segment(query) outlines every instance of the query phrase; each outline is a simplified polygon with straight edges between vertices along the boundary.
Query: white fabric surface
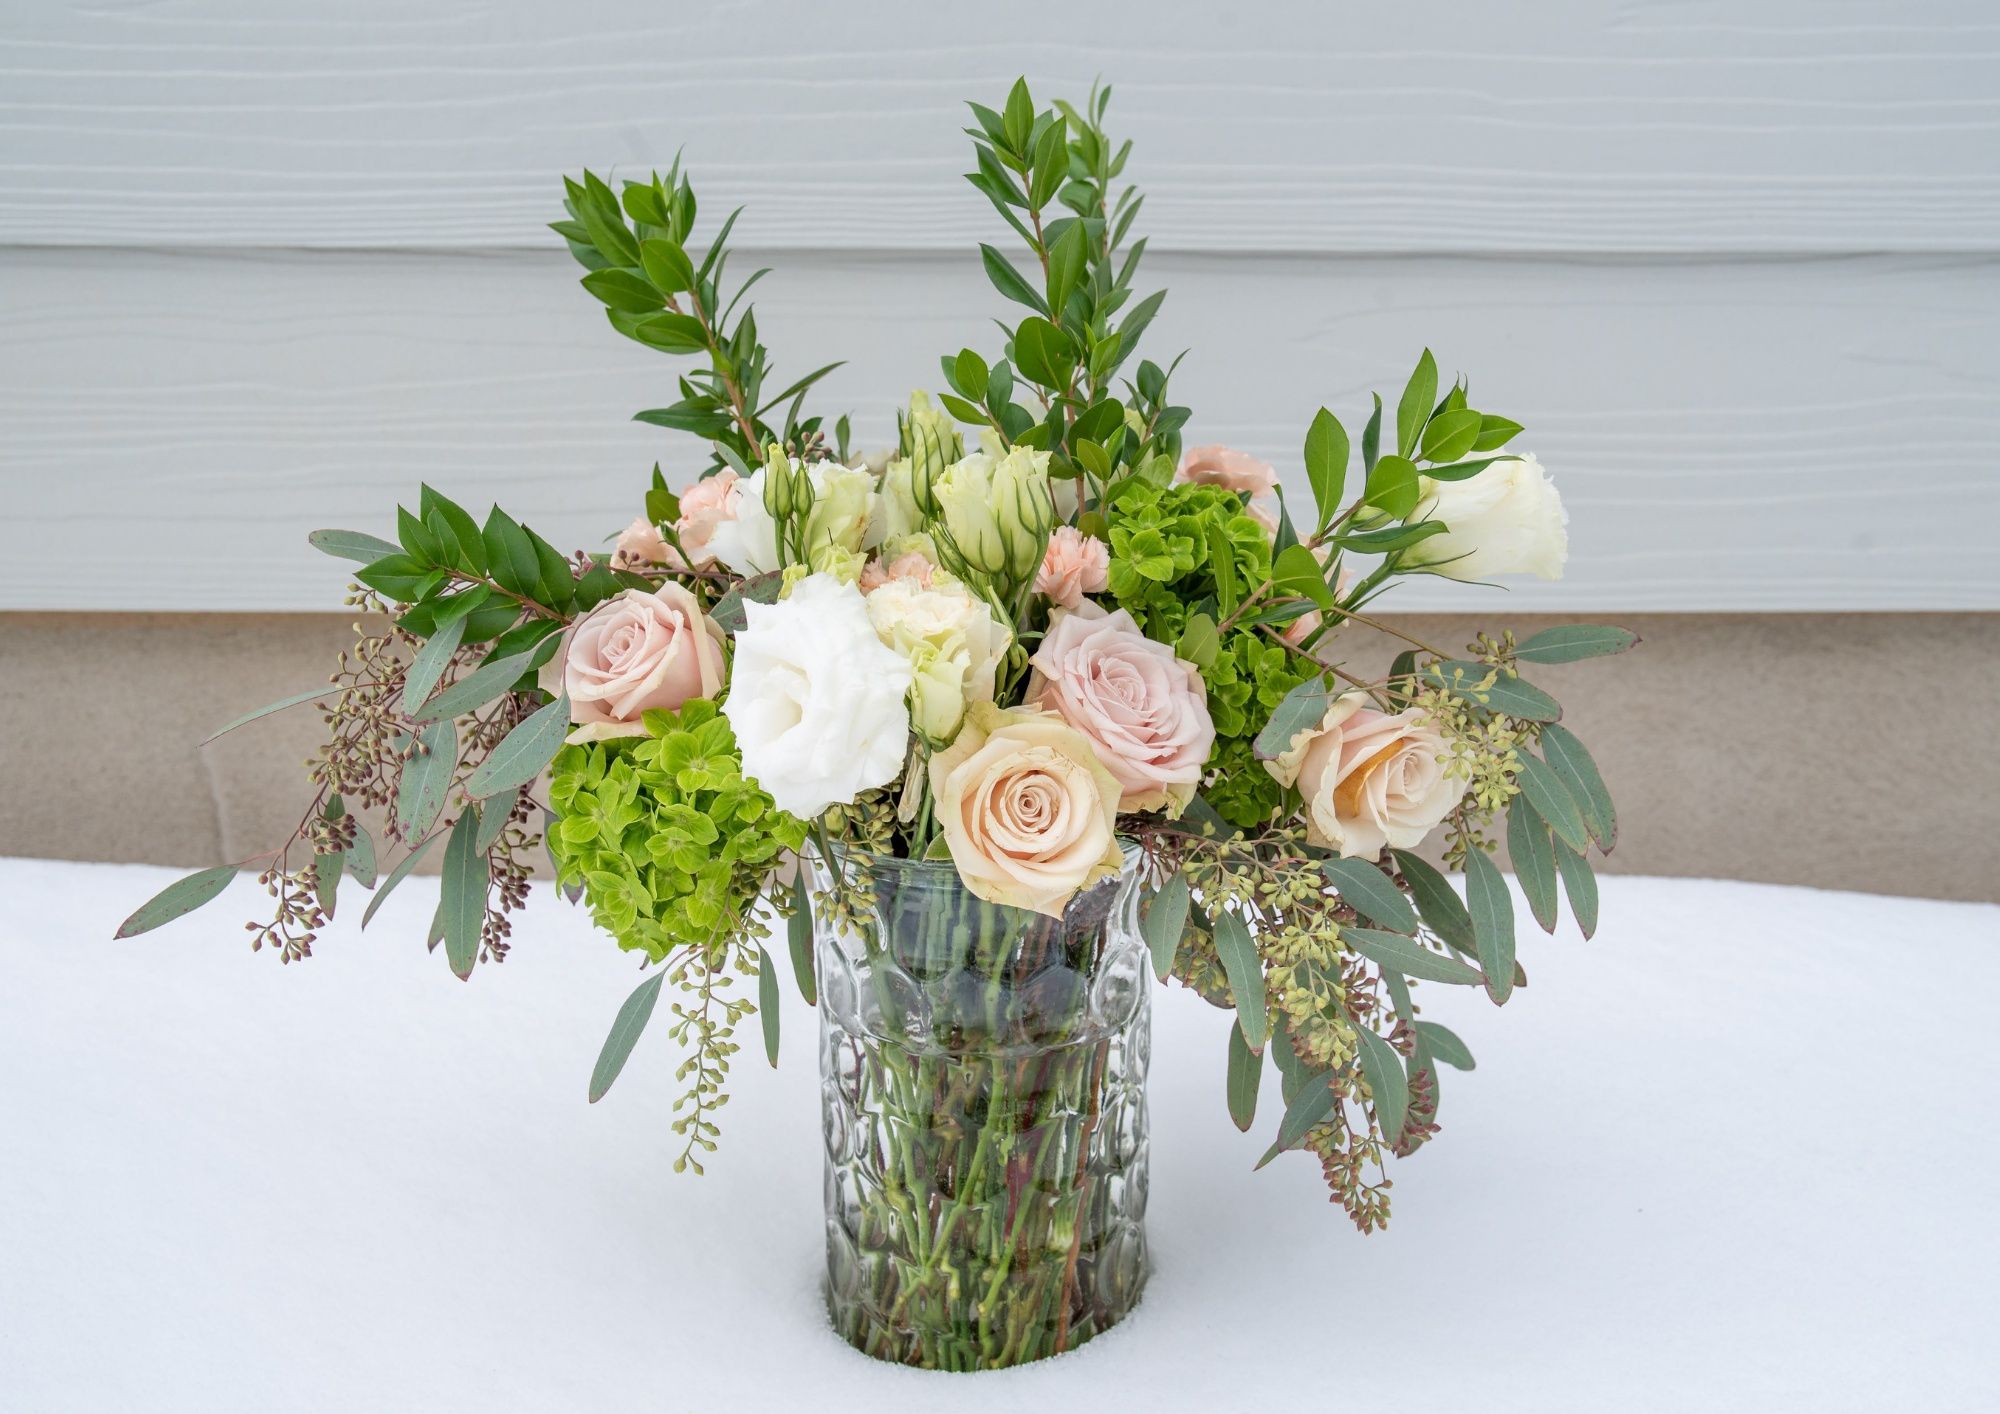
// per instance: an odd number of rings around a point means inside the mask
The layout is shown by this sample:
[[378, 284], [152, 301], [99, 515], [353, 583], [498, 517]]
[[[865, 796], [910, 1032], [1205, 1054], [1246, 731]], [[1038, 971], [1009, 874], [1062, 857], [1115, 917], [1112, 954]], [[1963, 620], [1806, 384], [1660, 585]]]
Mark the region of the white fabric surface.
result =
[[788, 985], [783, 1065], [766, 1070], [752, 1023], [707, 1179], [670, 1174], [673, 1050], [659, 1021], [603, 1104], [584, 1104], [588, 1071], [636, 969], [577, 912], [539, 893], [508, 962], [460, 985], [421, 943], [436, 883], [409, 880], [363, 936], [352, 900], [308, 964], [250, 955], [238, 922], [263, 901], [247, 879], [195, 917], [129, 943], [108, 936], [173, 870], [0, 860], [0, 1407], [12, 1410], [1200, 1410], [1417, 1408], [1498, 1410], [1961, 1410], [1999, 1408], [1994, 1003], [2000, 984], [2000, 908], [1702, 881], [1606, 878], [1600, 936], [1545, 938], [1522, 913], [1527, 988], [1501, 1014], [1463, 990], [1425, 986], [1419, 998], [1466, 1038], [1480, 1069], [1446, 1073], [1438, 1140], [1394, 1169], [1396, 1216], [1387, 1234], [1361, 1238], [1326, 1201], [1315, 1165], [1299, 1155], [1250, 1173], [1277, 1120], [1270, 1077], [1254, 1134], [1237, 1135], [1223, 1107], [1225, 1017], [1176, 988], [1157, 996], [1150, 1227], [1156, 1266], [1147, 1298], [1129, 1322], [1069, 1357], [1001, 1375], [941, 1376], [882, 1367], [833, 1337], [819, 1306], [821, 1175], [811, 1015]]

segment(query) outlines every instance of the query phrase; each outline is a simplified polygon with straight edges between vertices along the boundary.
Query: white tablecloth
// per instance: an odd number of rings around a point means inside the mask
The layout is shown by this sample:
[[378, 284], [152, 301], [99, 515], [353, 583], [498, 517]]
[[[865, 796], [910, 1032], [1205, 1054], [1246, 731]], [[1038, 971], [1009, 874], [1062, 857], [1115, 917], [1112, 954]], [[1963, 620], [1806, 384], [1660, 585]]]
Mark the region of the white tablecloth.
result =
[[407, 882], [363, 936], [352, 900], [304, 965], [250, 953], [238, 923], [263, 901], [247, 879], [207, 911], [136, 941], [108, 940], [119, 919], [174, 875], [143, 867], [0, 861], [0, 1401], [7, 1410], [696, 1410], [709, 1411], [1429, 1409], [1530, 1410], [2000, 1408], [1996, 995], [2000, 995], [2000, 908], [1713, 882], [1607, 878], [1597, 940], [1521, 928], [1529, 985], [1501, 1013], [1463, 989], [1423, 988], [1430, 1012], [1466, 1037], [1480, 1068], [1445, 1075], [1440, 1137], [1394, 1171], [1395, 1220], [1364, 1239], [1327, 1203], [1315, 1164], [1297, 1154], [1250, 1173], [1277, 1122], [1271, 1084], [1252, 1136], [1232, 1129], [1222, 1099], [1226, 1018], [1175, 987], [1155, 999], [1150, 1294], [1128, 1323], [1071, 1356], [1001, 1375], [939, 1376], [880, 1366], [834, 1338], [819, 1307], [821, 1168], [811, 1015], [788, 986], [782, 1069], [767, 1070], [751, 1023], [707, 1179], [670, 1174], [673, 1049], [658, 1018], [609, 1098], [588, 1107], [585, 1085], [605, 1028], [638, 974], [580, 913], [539, 893], [508, 961], [461, 984], [421, 945], [435, 881]]

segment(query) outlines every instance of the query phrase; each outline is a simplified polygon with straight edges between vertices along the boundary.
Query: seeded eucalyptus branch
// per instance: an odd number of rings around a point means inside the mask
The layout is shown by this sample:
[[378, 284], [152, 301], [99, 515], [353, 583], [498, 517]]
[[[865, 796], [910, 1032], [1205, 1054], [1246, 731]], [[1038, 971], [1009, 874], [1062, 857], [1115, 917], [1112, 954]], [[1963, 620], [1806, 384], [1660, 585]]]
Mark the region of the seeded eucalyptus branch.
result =
[[[838, 362], [818, 368], [772, 395], [766, 392], [773, 366], [758, 333], [754, 307], [742, 301], [769, 269], [758, 269], [725, 296], [729, 235], [743, 208], [731, 212], [698, 259], [690, 248], [699, 204], [678, 159], [664, 179], [656, 172], [646, 181], [626, 181], [621, 202], [605, 182], [587, 170], [581, 183], [565, 178], [567, 220], [550, 223], [588, 272], [580, 283], [603, 305], [614, 329], [645, 346], [673, 355], [705, 355], [708, 365], [681, 376], [677, 403], [636, 413], [636, 420], [694, 433], [718, 446], [712, 470], [730, 464], [721, 448], [752, 467], [763, 460], [765, 446], [776, 442], [802, 458], [822, 448], [822, 419], [802, 416], [804, 398], [815, 383], [842, 365]], [[782, 407], [781, 421], [769, 420]]]

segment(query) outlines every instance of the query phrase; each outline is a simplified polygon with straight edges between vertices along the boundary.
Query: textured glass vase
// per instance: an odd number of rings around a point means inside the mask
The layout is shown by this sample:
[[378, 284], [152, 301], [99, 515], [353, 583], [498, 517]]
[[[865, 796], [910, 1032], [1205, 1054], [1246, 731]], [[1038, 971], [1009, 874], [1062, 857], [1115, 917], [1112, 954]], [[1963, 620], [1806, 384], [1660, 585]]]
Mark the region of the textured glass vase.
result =
[[1128, 849], [1123, 872], [1076, 897], [1062, 919], [983, 902], [966, 890], [950, 863], [849, 856], [845, 866], [857, 905], [847, 927], [819, 913], [816, 942], [819, 981], [829, 1307], [836, 1329], [855, 1347], [884, 1360], [951, 1371], [1002, 1368], [1070, 1350], [1120, 1320], [1136, 1304], [1146, 1279], [1147, 1106], [1151, 973], [1138, 926], [1139, 859]]

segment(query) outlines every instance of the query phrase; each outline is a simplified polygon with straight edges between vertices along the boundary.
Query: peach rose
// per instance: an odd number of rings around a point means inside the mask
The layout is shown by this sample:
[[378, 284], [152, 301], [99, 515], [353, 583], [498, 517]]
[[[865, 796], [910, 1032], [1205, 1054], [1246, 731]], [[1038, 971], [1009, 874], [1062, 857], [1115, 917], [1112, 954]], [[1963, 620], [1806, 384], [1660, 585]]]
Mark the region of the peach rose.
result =
[[923, 588], [932, 588], [936, 568], [931, 559], [919, 550], [909, 550], [886, 562], [880, 557], [869, 560], [859, 576], [859, 587], [864, 594], [870, 593], [892, 580], [908, 580]]
[[1053, 530], [1040, 568], [1033, 583], [1034, 589], [1065, 609], [1076, 610], [1086, 594], [1102, 592], [1108, 585], [1109, 550], [1103, 541], [1083, 534], [1072, 526], [1062, 525]]
[[710, 546], [711, 537], [719, 523], [736, 518], [739, 474], [733, 469], [726, 469], [713, 476], [697, 481], [680, 498], [680, 515], [675, 528], [683, 547], [697, 565], [707, 564], [715, 558]]
[[1369, 705], [1365, 694], [1349, 691], [1330, 701], [1320, 724], [1296, 735], [1287, 750], [1265, 766], [1282, 785], [1297, 785], [1305, 802], [1308, 841], [1346, 856], [1374, 859], [1385, 846], [1414, 849], [1450, 812], [1465, 794], [1466, 783], [1445, 775], [1446, 743], [1414, 708], [1388, 715]]
[[576, 729], [567, 739], [573, 743], [644, 734], [642, 714], [651, 709], [674, 710], [690, 699], [714, 696], [724, 684], [724, 631], [706, 616], [687, 588], [670, 581], [651, 593], [629, 589], [606, 601], [571, 626], [556, 657], [540, 671], [539, 685], [553, 695], [567, 692]]
[[619, 535], [611, 563], [616, 568], [635, 570], [648, 566], [665, 566], [679, 567], [679, 557], [665, 541], [659, 529], [642, 515], [638, 517]]
[[1215, 735], [1203, 681], [1192, 664], [1178, 658], [1171, 647], [1147, 638], [1123, 609], [1107, 614], [1092, 603], [1075, 612], [1056, 611], [1034, 657], [1025, 700], [1058, 713], [1090, 742], [1121, 788], [1120, 810], [1133, 811], [1167, 808], [1177, 813], [1197, 789]]
[[1123, 860], [1114, 833], [1120, 785], [1099, 760], [1091, 744], [1058, 717], [1023, 706], [1002, 711], [987, 703], [974, 703], [954, 744], [931, 757], [928, 769], [938, 818], [960, 877], [978, 898], [1059, 918], [1076, 892], [1118, 871]]
[[1276, 489], [1277, 477], [1273, 467], [1249, 455], [1218, 444], [1187, 448], [1177, 474], [1180, 482], [1214, 485], [1231, 491], [1247, 493], [1254, 498], [1271, 494]]

